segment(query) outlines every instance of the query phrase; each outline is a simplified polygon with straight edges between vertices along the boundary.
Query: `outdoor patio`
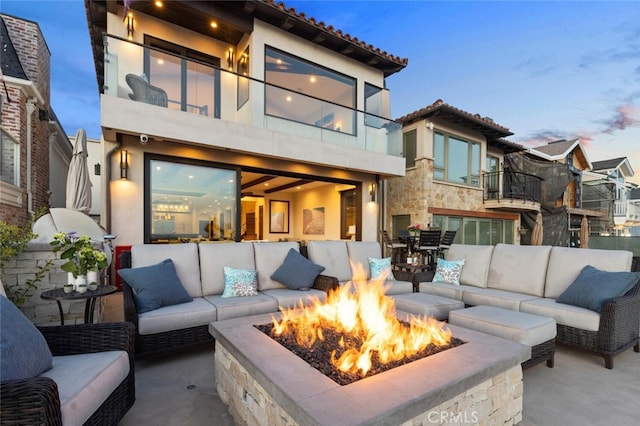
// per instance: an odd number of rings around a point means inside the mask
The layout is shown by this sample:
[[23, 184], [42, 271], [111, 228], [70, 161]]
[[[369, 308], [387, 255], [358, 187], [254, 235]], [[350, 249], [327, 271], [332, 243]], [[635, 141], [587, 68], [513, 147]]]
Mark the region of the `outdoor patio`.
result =
[[[637, 397], [640, 393], [640, 355], [630, 349], [616, 357], [614, 370], [604, 368], [602, 357], [559, 346], [556, 353], [555, 366], [552, 370], [542, 364], [524, 371], [524, 404], [522, 425], [632, 425], [637, 421]], [[200, 350], [180, 355], [136, 362], [136, 403], [122, 421], [120, 425], [154, 425], [161, 424], [184, 425], [234, 425], [234, 421], [217, 394], [214, 381], [214, 362], [212, 350]], [[122, 296], [120, 292], [108, 297], [103, 321], [122, 321]]]

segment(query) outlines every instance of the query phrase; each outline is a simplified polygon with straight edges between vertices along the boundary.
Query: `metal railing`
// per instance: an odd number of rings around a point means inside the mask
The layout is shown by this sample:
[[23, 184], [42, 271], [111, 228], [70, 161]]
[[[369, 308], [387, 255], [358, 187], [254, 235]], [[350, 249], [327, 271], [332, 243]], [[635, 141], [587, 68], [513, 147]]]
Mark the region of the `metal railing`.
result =
[[542, 178], [532, 175], [524, 173], [511, 171], [500, 171], [496, 172], [487, 172], [483, 174], [483, 201], [493, 200], [497, 201], [506, 199], [511, 200], [520, 200], [540, 203], [542, 199]]
[[[353, 148], [395, 156], [402, 156], [402, 125], [398, 122], [291, 90], [166, 51], [132, 42], [122, 38], [104, 34], [105, 71], [104, 80], [104, 94], [130, 100], [149, 103], [157, 106], [285, 133]], [[136, 94], [125, 79], [132, 74], [141, 78], [153, 89], [154, 101], [145, 101], [144, 95]], [[158, 96], [165, 98], [158, 103]]]
[[619, 217], [626, 217], [630, 221], [640, 221], [640, 205], [633, 202], [627, 201], [615, 201], [614, 206], [614, 216]]

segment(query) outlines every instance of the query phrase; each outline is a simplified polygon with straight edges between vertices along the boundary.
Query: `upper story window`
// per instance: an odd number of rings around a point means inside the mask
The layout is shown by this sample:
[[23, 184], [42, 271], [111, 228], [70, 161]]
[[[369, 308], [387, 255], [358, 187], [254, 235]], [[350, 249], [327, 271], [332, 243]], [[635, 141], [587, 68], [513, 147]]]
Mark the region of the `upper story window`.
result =
[[4, 130], [0, 129], [0, 180], [15, 186], [20, 186], [19, 178], [20, 152], [20, 145], [7, 133]]
[[448, 134], [437, 132], [434, 135], [434, 180], [437, 180], [479, 187], [480, 185], [480, 143], [470, 142]]
[[355, 135], [356, 84], [355, 79], [270, 47], [265, 47], [265, 114], [344, 133]]
[[417, 154], [417, 130], [412, 130], [403, 134], [403, 154], [406, 160], [406, 168], [415, 167], [415, 161]]

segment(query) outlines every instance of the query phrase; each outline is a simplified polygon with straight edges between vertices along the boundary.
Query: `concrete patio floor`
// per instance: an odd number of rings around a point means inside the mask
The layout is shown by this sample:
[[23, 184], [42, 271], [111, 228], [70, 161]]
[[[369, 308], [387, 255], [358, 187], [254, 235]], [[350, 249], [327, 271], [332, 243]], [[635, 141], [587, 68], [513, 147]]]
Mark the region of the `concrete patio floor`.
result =
[[[555, 367], [551, 370], [542, 364], [524, 371], [524, 404], [522, 425], [552, 426], [557, 425], [608, 425], [630, 426], [638, 423], [638, 399], [640, 395], [640, 355], [629, 349], [614, 359], [614, 370], [606, 370], [602, 357], [559, 346], [556, 353]], [[228, 411], [218, 396], [215, 388], [213, 350], [206, 349], [169, 357], [136, 362], [136, 402], [120, 424], [134, 426], [155, 425], [207, 425], [226, 426], [235, 424]], [[123, 320], [121, 292], [107, 297], [103, 321], [119, 321]]]

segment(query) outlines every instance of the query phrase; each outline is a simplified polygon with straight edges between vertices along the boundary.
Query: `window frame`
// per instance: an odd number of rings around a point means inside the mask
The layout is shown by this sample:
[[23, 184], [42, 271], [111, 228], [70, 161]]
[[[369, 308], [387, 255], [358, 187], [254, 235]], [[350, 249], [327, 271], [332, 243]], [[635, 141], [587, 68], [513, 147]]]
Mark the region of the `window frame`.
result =
[[[445, 182], [477, 188], [481, 187], [481, 169], [482, 160], [481, 156], [482, 150], [481, 142], [472, 141], [453, 134], [441, 131], [434, 131], [433, 136], [433, 150], [434, 156], [433, 165], [433, 177], [434, 181]], [[466, 182], [462, 182], [455, 180], [449, 178], [450, 166], [449, 151], [450, 153], [451, 138], [454, 138], [456, 142], [462, 142], [467, 144], [467, 149]], [[478, 174], [473, 174], [474, 164], [474, 157], [477, 155], [477, 164], [475, 164]], [[442, 137], [442, 150], [438, 149], [438, 136]], [[439, 154], [441, 150], [443, 158], [437, 158]], [[442, 165], [438, 162], [442, 160]], [[477, 153], [473, 149], [477, 149]]]
[[[403, 133], [403, 155], [406, 161], [406, 169], [415, 167], [415, 165], [417, 154], [417, 129], [413, 129]], [[409, 135], [412, 135], [414, 139], [413, 141], [408, 141]], [[411, 155], [411, 158], [408, 156]]]
[[[1, 159], [0, 164], [0, 179], [3, 183], [17, 187], [20, 187], [20, 143], [12, 136], [2, 128], [0, 128], [0, 155]], [[5, 179], [5, 172], [4, 167], [9, 166], [8, 161], [6, 165], [5, 162], [6, 157], [4, 154], [5, 149], [12, 150], [13, 159], [10, 166], [12, 170], [8, 174], [12, 174], [11, 180]], [[12, 145], [4, 146], [7, 142]]]

